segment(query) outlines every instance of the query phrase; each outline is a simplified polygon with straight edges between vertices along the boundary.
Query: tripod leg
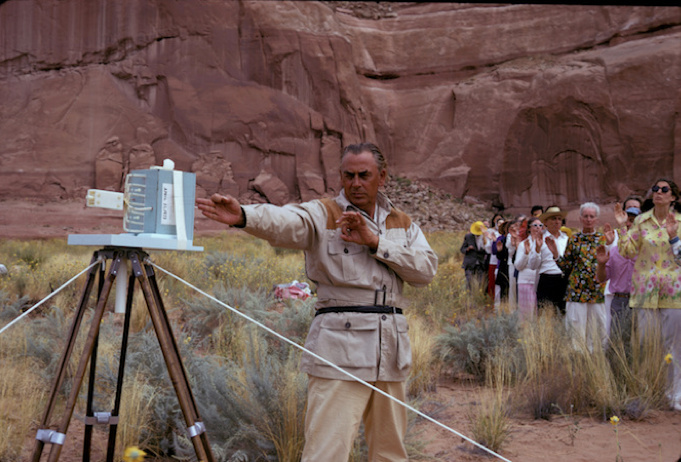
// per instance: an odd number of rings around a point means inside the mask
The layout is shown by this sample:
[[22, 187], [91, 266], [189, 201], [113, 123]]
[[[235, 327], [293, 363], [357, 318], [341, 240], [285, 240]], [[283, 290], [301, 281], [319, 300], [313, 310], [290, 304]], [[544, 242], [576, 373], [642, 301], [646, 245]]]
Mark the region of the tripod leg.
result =
[[[90, 363], [86, 411], [86, 416], [93, 416], [93, 405], [96, 374], [96, 370], [98, 343], [99, 338], [97, 335], [95, 342], [90, 362]], [[86, 421], [83, 446], [83, 462], [89, 462], [91, 453], [91, 446], [93, 426]], [[104, 269], [102, 268], [99, 273], [97, 299], [99, 300], [101, 297], [104, 280]]]
[[[145, 264], [145, 268], [147, 271], [147, 275], [154, 298], [160, 310], [164, 322], [170, 335], [178, 360], [181, 371], [183, 375], [183, 380], [186, 385], [186, 392], [188, 396], [189, 402], [193, 409], [197, 421], [201, 421], [196, 401], [190, 387], [186, 371], [182, 364], [178, 347], [172, 332], [171, 325], [165, 308], [163, 303], [156, 279], [154, 270], [151, 265]], [[210, 448], [206, 431], [199, 431], [198, 435], [204, 448], [209, 456], [209, 461], [214, 461]]]
[[[74, 379], [72, 389], [65, 407], [65, 413], [61, 422], [58, 427], [59, 433], [65, 434], [71, 419], [89, 360], [93, 350], [96, 337], [99, 333], [100, 325], [106, 305], [120, 262], [120, 252], [116, 252], [116, 258], [113, 259], [111, 266], [103, 287], [102, 296], [99, 300], [92, 318], [89, 332], [83, 348], [81, 358]], [[58, 460], [63, 444], [54, 444], [51, 449], [49, 457], [49, 462], [55, 462]]]
[[[67, 344], [57, 369], [57, 375], [53, 384], [45, 413], [38, 431], [49, 431], [48, 426], [56, 401], [56, 397], [65, 375], [67, 366], [74, 348], [77, 335], [94, 283], [98, 269], [95, 265], [88, 273], [86, 283], [79, 302], [78, 308], [74, 317], [68, 338]], [[34, 462], [39, 462], [45, 442], [40, 439], [36, 439], [32, 460]], [[99, 252], [94, 252], [90, 265], [99, 258]], [[102, 276], [100, 269], [100, 279]]]
[[[214, 462], [215, 460], [205, 435], [205, 428], [200, 420], [197, 407], [190, 391], [190, 387], [172, 331], [170, 324], [165, 312], [153, 275], [153, 268], [148, 265], [142, 266], [137, 253], [132, 254], [128, 257], [132, 263], [133, 272], [140, 282], [151, 318], [161, 347], [169, 374], [181, 407], [198, 460]], [[152, 275], [153, 289], [145, 269]]]
[[107, 456], [107, 462], [113, 462], [114, 458], [118, 420], [120, 410], [120, 406], [124, 377], [125, 365], [131, 317], [134, 289], [135, 278], [132, 273], [129, 278], [125, 312], [123, 336], [121, 342], [121, 354], [119, 362], [119, 369], [114, 407], [110, 415], [116, 420], [110, 424], [109, 434]]

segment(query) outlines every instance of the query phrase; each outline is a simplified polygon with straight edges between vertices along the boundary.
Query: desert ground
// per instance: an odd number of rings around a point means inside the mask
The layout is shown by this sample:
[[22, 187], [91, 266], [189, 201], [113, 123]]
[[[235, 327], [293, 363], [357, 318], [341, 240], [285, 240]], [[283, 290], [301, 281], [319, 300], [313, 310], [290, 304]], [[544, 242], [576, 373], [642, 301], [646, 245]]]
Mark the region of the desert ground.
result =
[[[623, 460], [629, 462], [675, 462], [681, 455], [681, 413], [672, 411], [657, 411], [643, 421], [631, 421], [623, 418], [616, 428], [606, 419], [610, 416], [555, 416], [549, 421], [520, 416], [512, 419], [510, 435], [499, 454], [508, 460], [527, 462], [551, 461], [558, 462], [594, 462]], [[0, 201], [0, 237], [7, 239], [67, 238], [68, 234], [113, 234], [122, 232], [122, 213], [110, 210], [86, 208], [81, 201], [42, 203], [23, 201]], [[470, 437], [468, 416], [471, 408], [479, 404], [480, 395], [477, 387], [444, 376], [435, 391], [427, 397], [433, 409], [440, 408], [433, 417], [453, 430]], [[444, 462], [457, 461], [491, 461], [497, 459], [481, 451], [455, 434], [428, 421], [424, 420], [417, 423], [415, 430], [425, 446], [424, 452], [435, 460]], [[68, 462], [81, 460], [82, 423], [74, 416], [60, 460]], [[209, 235], [222, 231], [224, 227], [196, 215], [196, 235]], [[98, 460], [97, 453], [102, 454], [106, 444], [106, 435], [96, 431], [94, 460]], [[30, 434], [26, 443], [25, 452], [27, 459], [33, 446]]]

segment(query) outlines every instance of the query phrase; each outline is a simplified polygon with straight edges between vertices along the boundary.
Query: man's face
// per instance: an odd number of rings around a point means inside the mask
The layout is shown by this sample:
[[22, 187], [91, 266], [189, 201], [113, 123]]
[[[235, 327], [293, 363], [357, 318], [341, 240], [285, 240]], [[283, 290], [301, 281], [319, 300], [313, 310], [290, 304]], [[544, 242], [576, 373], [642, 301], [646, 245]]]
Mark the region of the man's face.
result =
[[[639, 201], [634, 199], [629, 199], [631, 200], [626, 201], [624, 205], [624, 210], [626, 210], [632, 207], [637, 207], [640, 211], [641, 205]], [[627, 214], [627, 221], [626, 225], [627, 227], [631, 227], [637, 215]]]
[[384, 185], [387, 174], [386, 170], [379, 171], [375, 160], [370, 151], [364, 151], [359, 154], [354, 154], [350, 153], [346, 154], [342, 161], [340, 169], [341, 177], [341, 182], [346, 196], [351, 203], [373, 217], [377, 194], [380, 187]]
[[561, 216], [557, 215], [558, 216], [553, 216], [546, 219], [544, 223], [548, 231], [552, 234], [556, 234], [560, 229], [562, 225], [562, 220]]

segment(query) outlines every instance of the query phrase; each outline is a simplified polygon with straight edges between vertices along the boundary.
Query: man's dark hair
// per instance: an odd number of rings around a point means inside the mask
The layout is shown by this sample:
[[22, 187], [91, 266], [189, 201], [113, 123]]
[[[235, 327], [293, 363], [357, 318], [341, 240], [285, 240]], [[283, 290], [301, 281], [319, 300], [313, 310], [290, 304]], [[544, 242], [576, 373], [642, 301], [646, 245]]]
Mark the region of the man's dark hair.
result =
[[540, 205], [535, 205], [531, 207], [530, 215], [533, 215], [535, 211], [539, 210], [540, 211], [543, 213], [543, 207]]
[[363, 142], [358, 144], [352, 144], [345, 147], [342, 152], [341, 158], [341, 162], [347, 154], [352, 154], [357, 155], [362, 153], [366, 151], [371, 153], [376, 163], [379, 172], [383, 170], [387, 170], [387, 163], [383, 155], [380, 150], [375, 144], [368, 142]]
[[638, 195], [633, 194], [628, 196], [627, 196], [622, 203], [623, 206], [625, 206], [627, 202], [631, 200], [637, 200], [641, 206], [643, 203], [643, 199], [642, 197]]

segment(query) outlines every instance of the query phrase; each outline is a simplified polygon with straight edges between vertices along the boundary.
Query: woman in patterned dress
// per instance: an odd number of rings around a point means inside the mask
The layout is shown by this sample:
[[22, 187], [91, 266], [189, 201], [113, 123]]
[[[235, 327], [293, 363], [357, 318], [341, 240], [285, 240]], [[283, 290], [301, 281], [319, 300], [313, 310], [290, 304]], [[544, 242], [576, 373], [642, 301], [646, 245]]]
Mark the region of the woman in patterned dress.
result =
[[592, 352], [595, 341], [600, 341], [602, 347], [606, 347], [608, 342], [607, 325], [609, 318], [603, 292], [603, 288], [596, 278], [597, 262], [596, 252], [599, 246], [605, 243], [604, 235], [596, 230], [596, 226], [600, 213], [600, 207], [591, 201], [580, 205], [580, 219], [582, 226], [581, 232], [574, 233], [568, 241], [564, 255], [560, 258], [555, 242], [551, 240], [547, 240], [546, 244], [552, 252], [560, 269], [569, 278], [565, 297], [566, 303], [566, 313], [565, 320], [566, 326], [572, 337], [575, 348], [579, 348], [584, 345]]
[[672, 355], [673, 360], [669, 367], [670, 390], [668, 394], [671, 406], [677, 410], [681, 410], [681, 360], [681, 270], [678, 253], [681, 243], [677, 234], [681, 217], [681, 207], [677, 202], [681, 194], [674, 181], [662, 178], [655, 182], [651, 189], [653, 207], [638, 216], [629, 230], [626, 229], [626, 213], [619, 209], [615, 216], [619, 229], [618, 249], [620, 254], [627, 258], [637, 257], [632, 278], [632, 286], [629, 307], [636, 310], [640, 334], [644, 336], [647, 329], [652, 332], [659, 331], [667, 349]]

